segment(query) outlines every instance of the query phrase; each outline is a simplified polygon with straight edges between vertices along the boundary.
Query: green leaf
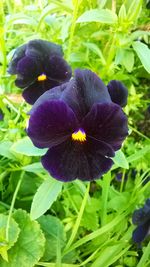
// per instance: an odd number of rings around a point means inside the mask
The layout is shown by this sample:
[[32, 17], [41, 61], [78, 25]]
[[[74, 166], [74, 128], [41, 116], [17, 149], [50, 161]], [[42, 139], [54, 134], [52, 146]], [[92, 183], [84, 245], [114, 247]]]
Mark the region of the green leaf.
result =
[[77, 20], [76, 22], [78, 23], [91, 22], [97, 22], [109, 24], [113, 24], [117, 22], [117, 15], [111, 11], [107, 9], [92, 9], [88, 11], [87, 11], [80, 16]]
[[41, 156], [45, 154], [47, 150], [48, 149], [40, 149], [34, 146], [31, 140], [27, 137], [24, 138], [19, 140], [14, 144], [12, 145], [11, 150], [13, 152], [18, 153], [23, 155], [32, 156]]
[[0, 253], [3, 258], [3, 259], [8, 261], [7, 254], [7, 250], [8, 250], [14, 245], [18, 238], [20, 230], [18, 226], [18, 225], [13, 218], [11, 218], [8, 233], [8, 240], [6, 240], [6, 230], [7, 226], [8, 216], [1, 214], [0, 215]]
[[119, 152], [118, 150], [115, 154], [115, 157], [113, 158], [112, 159], [117, 166], [120, 167], [127, 169], [129, 169], [129, 165], [127, 160], [124, 154], [120, 149]]
[[98, 216], [96, 212], [90, 213], [85, 211], [82, 218], [81, 224], [85, 229], [93, 231], [97, 229], [98, 229], [99, 223], [98, 223], [99, 221]]
[[145, 156], [146, 153], [150, 153], [150, 146], [146, 145], [148, 146], [146, 146], [143, 148], [139, 150], [135, 153], [127, 158], [128, 163], [130, 163], [134, 161], [138, 160]]
[[65, 19], [64, 17], [64, 21], [61, 23], [63, 23], [61, 29], [60, 36], [61, 38], [63, 43], [67, 38], [68, 38], [70, 25], [71, 25], [71, 16], [68, 15]]
[[128, 192], [121, 192], [123, 193], [119, 194], [119, 196], [115, 196], [110, 200], [108, 204], [108, 208], [111, 210], [114, 210], [118, 212], [123, 208], [121, 207], [124, 207], [124, 211], [128, 205], [129, 200], [130, 196], [130, 193]]
[[101, 50], [100, 49], [96, 44], [92, 43], [84, 42], [83, 45], [90, 49], [92, 52], [99, 56], [101, 60], [103, 65], [106, 65], [106, 61], [103, 55]]
[[1, 155], [7, 158], [11, 159], [15, 159], [15, 157], [10, 151], [10, 147], [11, 147], [13, 143], [9, 141], [2, 141], [4, 142], [0, 142], [0, 155]]
[[122, 23], [126, 20], [127, 16], [126, 12], [126, 8], [124, 4], [122, 4], [122, 6], [120, 8], [118, 16], [120, 23]]
[[137, 54], [137, 55], [139, 58], [143, 66], [149, 74], [150, 72], [150, 50], [147, 45], [144, 45], [146, 44], [139, 42], [141, 41], [135, 41], [137, 42], [133, 42], [132, 47], [133, 45], [133, 48]]
[[138, 18], [142, 8], [142, 0], [132, 0], [131, 4], [130, 5], [128, 10], [127, 17], [128, 20], [133, 22]]
[[59, 219], [55, 217], [50, 215], [45, 215], [47, 216], [41, 216], [38, 220], [38, 221], [45, 236], [46, 240], [45, 248], [45, 252], [43, 257], [44, 261], [48, 261], [54, 259], [56, 259], [57, 253], [58, 244], [60, 244], [60, 248], [62, 249], [65, 245], [65, 242], [66, 238], [64, 229], [63, 225]]
[[20, 233], [19, 237], [17, 241], [13, 247], [9, 250], [8, 255], [9, 262], [8, 263], [1, 260], [0, 261], [0, 266], [3, 267], [33, 267], [39, 260], [42, 256], [44, 252], [45, 239], [43, 234], [38, 223], [39, 222], [33, 221], [32, 222], [29, 216], [25, 211], [21, 210], [17, 210], [14, 214], [13, 217], [18, 224], [21, 230]]
[[128, 250], [130, 246], [127, 246], [127, 242], [123, 241], [125, 242], [117, 242], [117, 244], [113, 245], [109, 245], [100, 251], [98, 258], [91, 264], [91, 267], [99, 267], [101, 266], [106, 267], [110, 266], [124, 254]]
[[12, 24], [26, 24], [34, 26], [38, 25], [37, 24], [37, 20], [32, 17], [33, 16], [28, 16], [22, 13], [22, 14], [20, 13], [18, 14], [8, 15], [6, 19], [7, 19], [7, 24], [6, 22], [7, 28], [9, 25], [9, 27], [11, 26], [12, 28]]
[[26, 170], [24, 171], [29, 172], [38, 173], [44, 171], [44, 169], [41, 163], [39, 162], [35, 162], [37, 163], [33, 163], [29, 165], [27, 165], [23, 167], [22, 166], [22, 170]]
[[124, 51], [123, 58], [122, 62], [128, 72], [131, 72], [133, 68], [134, 64], [134, 55], [133, 51], [125, 50]]
[[38, 218], [46, 212], [51, 206], [56, 199], [60, 192], [61, 192], [63, 183], [54, 179], [52, 179], [48, 178], [48, 179], [44, 181], [40, 187], [38, 189], [33, 199], [32, 205], [31, 208], [31, 217], [32, 219], [36, 219]]
[[107, 0], [102, 0], [98, 2], [99, 8], [102, 9], [104, 7], [107, 2]]

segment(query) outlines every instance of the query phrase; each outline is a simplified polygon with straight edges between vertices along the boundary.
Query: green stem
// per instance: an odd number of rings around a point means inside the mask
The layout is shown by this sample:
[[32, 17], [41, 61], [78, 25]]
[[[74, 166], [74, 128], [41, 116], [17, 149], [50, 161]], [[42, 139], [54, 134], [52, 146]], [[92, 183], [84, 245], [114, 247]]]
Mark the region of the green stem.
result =
[[69, 248], [73, 242], [75, 238], [78, 231], [79, 226], [82, 218], [83, 214], [85, 208], [89, 193], [90, 183], [89, 183], [86, 190], [85, 195], [83, 199], [81, 207], [79, 211], [78, 216], [73, 229], [72, 233], [68, 242], [65, 248], [65, 251], [69, 249]]
[[24, 176], [24, 172], [22, 172], [20, 179], [21, 180], [19, 180], [14, 193], [11, 204], [8, 217], [6, 228], [6, 240], [8, 243], [9, 239], [9, 230], [10, 222], [12, 214], [13, 211], [16, 198], [21, 184]]
[[134, 131], [136, 133], [140, 136], [144, 138], [149, 141], [150, 141], [150, 138], [149, 138], [140, 132], [136, 129], [130, 125], [129, 127], [133, 130], [131, 131]]
[[108, 196], [110, 184], [111, 178], [111, 172], [108, 172], [108, 173], [104, 175], [103, 179], [102, 190], [102, 205], [101, 220], [101, 226], [104, 226], [107, 222], [107, 206]]
[[0, 4], [0, 19], [1, 17], [0, 26], [0, 33], [1, 31], [0, 40], [0, 45], [3, 57], [3, 62], [2, 75], [5, 75], [6, 74], [7, 64], [6, 49], [5, 34], [4, 25], [5, 21], [5, 17], [4, 10], [3, 1], [1, 1]]
[[124, 183], [125, 179], [125, 174], [126, 170], [124, 170], [123, 173], [121, 181], [120, 192], [124, 191], [123, 190]]
[[76, 21], [78, 13], [79, 4], [79, 0], [75, 0], [75, 4], [74, 8], [73, 13], [72, 23], [70, 31], [70, 35], [68, 47], [67, 55], [67, 59], [68, 61], [70, 56], [72, 45], [73, 39], [76, 23]]

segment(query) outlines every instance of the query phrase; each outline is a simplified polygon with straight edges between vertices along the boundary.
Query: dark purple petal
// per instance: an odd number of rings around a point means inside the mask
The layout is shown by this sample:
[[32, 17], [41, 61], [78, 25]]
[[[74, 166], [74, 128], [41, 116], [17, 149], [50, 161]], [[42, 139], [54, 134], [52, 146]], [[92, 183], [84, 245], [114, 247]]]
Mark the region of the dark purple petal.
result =
[[54, 147], [50, 148], [46, 154], [42, 158], [42, 163], [45, 169], [55, 178], [62, 181], [68, 182], [76, 179], [80, 179], [84, 181], [91, 181], [99, 178], [110, 169], [113, 163], [112, 160], [101, 155], [101, 145], [96, 142], [94, 145], [93, 141], [88, 141], [83, 144], [75, 142], [70, 139]]
[[48, 59], [49, 57], [54, 55], [54, 54], [59, 56], [63, 56], [63, 54], [61, 46], [47, 41], [46, 40], [34, 39], [36, 40], [32, 40], [27, 44], [26, 55], [33, 58], [39, 59], [44, 61]]
[[120, 107], [120, 106], [117, 105], [113, 103], [106, 103], [102, 104], [94, 104], [91, 110], [84, 119], [82, 123], [82, 128], [84, 129], [88, 136], [90, 136], [100, 141], [102, 141], [111, 146], [115, 151], [119, 149], [120, 149], [121, 146], [123, 141], [128, 134], [127, 122], [127, 118]]
[[17, 48], [15, 52], [9, 65], [8, 72], [11, 74], [17, 74], [17, 66], [18, 62], [21, 58], [25, 56], [26, 45], [27, 44], [23, 45]]
[[45, 68], [45, 72], [47, 76], [51, 79], [56, 81], [63, 82], [67, 81], [71, 78], [72, 72], [71, 68], [63, 58], [59, 56], [53, 56], [49, 58], [49, 59], [46, 63]]
[[16, 86], [21, 87], [19, 88], [24, 88], [28, 86], [37, 79], [38, 75], [40, 75], [42, 71], [40, 70], [42, 69], [40, 63], [36, 62], [37, 61], [33, 59], [28, 57], [24, 57], [18, 62], [17, 67], [17, 69], [16, 70], [18, 75], [16, 80], [15, 82]]
[[112, 101], [117, 104], [123, 107], [126, 106], [127, 102], [128, 92], [127, 88], [119, 81], [115, 80], [111, 80], [113, 81], [110, 81], [108, 85], [107, 85], [110, 96]]
[[78, 118], [78, 119], [82, 120], [82, 119], [90, 110], [93, 104], [98, 103], [107, 103], [111, 102], [111, 101], [107, 88], [103, 83], [98, 77], [97, 75], [89, 70], [81, 70], [77, 69], [75, 72], [75, 76], [67, 85], [66, 83], [66, 88], [63, 93], [62, 98], [72, 109], [75, 113]]
[[[46, 82], [50, 82], [49, 87], [49, 89], [53, 83], [53, 88], [49, 90], [47, 90], [47, 88], [46, 88], [46, 91], [45, 89], [46, 92], [41, 95], [36, 101], [33, 106], [30, 112], [31, 115], [36, 109], [36, 108], [42, 104], [46, 101], [49, 100], [49, 101], [52, 100], [60, 100], [58, 99], [62, 100], [61, 97], [62, 93], [65, 89], [66, 87], [66, 83], [59, 85], [61, 86], [56, 86], [56, 88], [54, 84], [58, 82], [47, 80]], [[31, 100], [31, 101], [30, 100], [26, 94], [25, 96], [31, 103], [32, 100], [32, 98], [34, 103], [34, 99], [38, 98], [35, 96], [33, 97], [32, 95]], [[48, 85], [47, 83], [46, 85], [46, 87], [47, 87], [48, 87], [47, 84]], [[45, 82], [44, 80], [44, 84]], [[41, 88], [40, 90], [42, 90]], [[32, 88], [31, 89], [32, 91]]]
[[148, 222], [144, 224], [139, 226], [133, 231], [132, 238], [135, 243], [140, 243], [144, 240], [147, 235], [149, 231], [150, 225], [150, 221], [148, 221]]
[[145, 204], [144, 207], [134, 211], [133, 215], [132, 216], [132, 220], [133, 224], [140, 225], [144, 224], [145, 222], [150, 221], [150, 199], [147, 199]]
[[73, 112], [63, 101], [51, 100], [47, 100], [40, 105], [35, 108], [32, 112], [31, 116], [29, 120], [29, 126], [27, 130], [27, 132], [29, 136], [34, 144], [36, 146], [40, 148], [45, 148], [53, 146], [61, 143], [69, 137], [74, 130], [78, 127], [76, 118]]
[[145, 214], [143, 210], [143, 208], [141, 208], [139, 209], [134, 211], [134, 212], [132, 216], [132, 220], [133, 224], [138, 225], [140, 225], [144, 223], [146, 219]]
[[150, 211], [150, 199], [149, 197], [146, 201], [145, 205], [144, 206], [144, 211], [149, 213]]
[[[53, 87], [57, 86], [57, 82], [55, 81], [47, 80], [45, 81], [40, 82], [36, 81], [32, 84], [27, 87], [23, 92], [23, 94], [22, 94], [27, 103], [31, 104], [32, 106], [40, 96], [45, 93], [46, 90], [48, 90]], [[49, 99], [48, 97], [47, 99]]]

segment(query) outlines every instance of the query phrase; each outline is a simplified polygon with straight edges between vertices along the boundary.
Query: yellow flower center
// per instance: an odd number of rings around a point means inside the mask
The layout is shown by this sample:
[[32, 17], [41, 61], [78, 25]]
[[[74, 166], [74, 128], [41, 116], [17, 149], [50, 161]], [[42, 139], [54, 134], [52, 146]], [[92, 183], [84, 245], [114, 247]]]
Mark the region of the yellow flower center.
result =
[[84, 130], [80, 129], [79, 130], [73, 133], [72, 136], [72, 140], [74, 141], [85, 142], [86, 140], [86, 132], [85, 134]]
[[39, 75], [37, 79], [39, 80], [37, 81], [43, 81], [47, 79], [47, 76], [44, 74], [40, 74], [42, 75]]

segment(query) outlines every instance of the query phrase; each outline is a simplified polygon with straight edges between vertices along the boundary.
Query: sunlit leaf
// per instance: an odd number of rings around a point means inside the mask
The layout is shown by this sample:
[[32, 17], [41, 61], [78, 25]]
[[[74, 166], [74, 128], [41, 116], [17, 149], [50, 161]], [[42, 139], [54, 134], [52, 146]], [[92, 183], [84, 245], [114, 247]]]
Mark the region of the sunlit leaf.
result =
[[15, 143], [12, 145], [11, 150], [13, 152], [29, 156], [41, 156], [45, 154], [47, 150], [48, 149], [39, 149], [33, 145], [32, 141], [27, 137], [23, 137], [25, 138], [19, 140]]
[[11, 153], [10, 148], [11, 147], [13, 143], [10, 141], [3, 141], [1, 142], [0, 143], [0, 155], [1, 155], [7, 158], [11, 159], [15, 159], [15, 156]]
[[77, 20], [77, 23], [92, 22], [98, 22], [102, 23], [111, 24], [116, 23], [117, 19], [117, 15], [111, 11], [107, 9], [92, 9], [88, 11], [87, 11], [80, 16]]
[[139, 58], [143, 66], [149, 74], [150, 72], [150, 48], [149, 50], [148, 46], [141, 42], [137, 41], [135, 43], [134, 41], [132, 45], [133, 47], [133, 48], [137, 54], [137, 55]]
[[39, 188], [34, 197], [33, 200], [31, 208], [31, 217], [32, 219], [36, 219], [38, 218], [46, 212], [51, 206], [58, 196], [61, 191], [63, 183], [58, 181], [54, 179], [48, 178], [49, 179], [45, 180]]
[[119, 152], [118, 150], [115, 154], [115, 156], [116, 157], [112, 158], [115, 164], [119, 166], [117, 167], [121, 167], [127, 169], [129, 168], [129, 165], [127, 160], [124, 154], [120, 149]]
[[40, 162], [34, 163], [33, 163], [29, 165], [27, 165], [21, 168], [27, 172], [31, 172], [35, 173], [44, 171], [44, 169], [41, 163]]

